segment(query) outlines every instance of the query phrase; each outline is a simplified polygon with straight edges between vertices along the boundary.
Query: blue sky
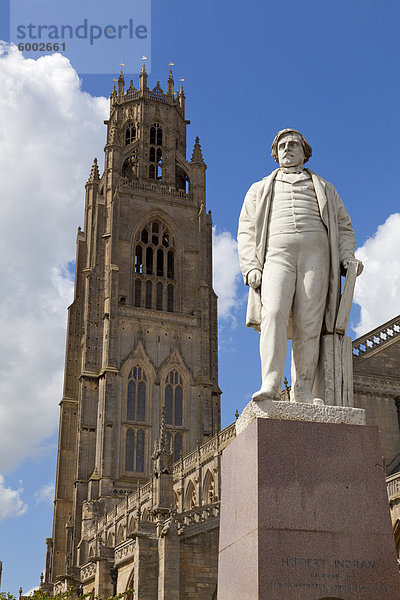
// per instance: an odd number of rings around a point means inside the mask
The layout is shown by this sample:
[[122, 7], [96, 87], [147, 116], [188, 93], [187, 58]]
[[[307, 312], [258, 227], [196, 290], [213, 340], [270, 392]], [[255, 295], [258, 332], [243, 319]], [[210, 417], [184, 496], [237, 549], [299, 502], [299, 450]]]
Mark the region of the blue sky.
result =
[[[276, 167], [269, 151], [275, 132], [286, 126], [302, 130], [314, 149], [308, 166], [335, 184], [352, 218], [358, 245], [369, 263], [358, 299], [365, 312], [364, 328], [373, 327], [400, 312], [397, 299], [400, 293], [398, 245], [400, 237], [397, 177], [399, 157], [399, 43], [400, 5], [397, 0], [376, 1], [368, 0], [311, 0], [278, 2], [251, 0], [245, 3], [224, 0], [193, 3], [181, 0], [152, 1], [152, 42], [150, 86], [158, 79], [165, 90], [170, 61], [174, 62], [175, 85], [184, 77], [188, 126], [188, 154], [190, 158], [195, 136], [199, 135], [207, 165], [207, 201], [218, 235], [225, 231], [231, 252], [243, 197], [249, 186]], [[5, 465], [4, 472], [6, 489], [23, 491], [12, 498], [28, 506], [24, 514], [0, 521], [0, 558], [3, 562], [3, 588], [16, 594], [20, 585], [26, 591], [38, 583], [45, 557], [45, 538], [51, 535], [52, 506], [38, 490], [54, 480], [58, 418], [51, 417], [46, 440], [37, 428], [38, 444]], [[231, 279], [234, 302], [220, 324], [220, 386], [222, 390], [223, 427], [233, 421], [235, 409], [241, 410], [259, 384], [258, 334], [244, 328], [245, 290]], [[90, 137], [86, 130], [88, 152], [83, 164], [66, 174], [66, 181], [73, 176], [75, 185], [81, 181], [82, 195], [75, 201], [73, 217], [67, 226], [61, 216], [53, 222], [43, 216], [40, 227], [40, 236], [50, 235], [58, 223], [65, 239], [64, 264], [74, 259], [75, 233], [83, 218], [83, 186], [94, 155], [102, 156], [104, 133], [96, 134], [96, 147], [90, 147]], [[110, 95], [113, 75], [82, 75], [82, 90], [94, 97]], [[16, 74], [17, 81], [2, 76], [0, 95], [16, 85], [23, 91], [29, 68]], [[13, 227], [29, 223], [25, 206], [32, 208], [29, 196], [13, 212]], [[6, 406], [30, 401], [30, 379], [23, 394], [5, 397]], [[85, 113], [85, 123], [91, 119], [102, 127], [100, 102]], [[6, 8], [2, 4], [0, 16], [0, 39], [8, 40]], [[19, 169], [8, 174], [15, 181], [29, 169], [23, 150]], [[117, 75], [120, 61], [130, 65], [134, 59], [123, 50], [114, 67]], [[56, 118], [49, 110], [40, 115], [50, 142], [53, 129], [46, 127], [46, 118]], [[61, 358], [65, 347], [61, 336], [50, 351]], [[66, 301], [60, 300], [60, 331], [64, 329]], [[0, 143], [8, 115], [3, 106], [0, 116]], [[354, 306], [352, 325], [359, 325], [360, 307]], [[61, 385], [54, 394], [54, 415], [62, 393]], [[12, 435], [17, 441], [27, 435], [16, 428]], [[43, 165], [53, 168], [50, 155], [43, 156]], [[73, 142], [67, 160], [73, 165]], [[34, 104], [34, 93], [23, 101]], [[9, 348], [15, 343], [9, 332]], [[19, 103], [17, 93], [10, 102]], [[42, 210], [39, 199], [35, 212]], [[24, 251], [21, 237], [21, 263]], [[19, 142], [15, 137], [17, 158]], [[49, 365], [48, 380], [53, 376]], [[383, 225], [392, 214], [389, 225]]]

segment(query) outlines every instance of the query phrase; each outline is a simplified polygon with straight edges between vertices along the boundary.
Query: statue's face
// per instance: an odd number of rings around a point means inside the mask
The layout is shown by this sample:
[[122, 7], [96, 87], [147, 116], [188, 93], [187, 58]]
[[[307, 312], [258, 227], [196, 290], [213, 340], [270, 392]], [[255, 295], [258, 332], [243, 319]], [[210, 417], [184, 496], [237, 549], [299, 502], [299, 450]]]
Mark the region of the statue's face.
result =
[[278, 143], [278, 160], [281, 167], [290, 167], [304, 164], [305, 158], [303, 147], [300, 139], [296, 134], [288, 133], [281, 137]]

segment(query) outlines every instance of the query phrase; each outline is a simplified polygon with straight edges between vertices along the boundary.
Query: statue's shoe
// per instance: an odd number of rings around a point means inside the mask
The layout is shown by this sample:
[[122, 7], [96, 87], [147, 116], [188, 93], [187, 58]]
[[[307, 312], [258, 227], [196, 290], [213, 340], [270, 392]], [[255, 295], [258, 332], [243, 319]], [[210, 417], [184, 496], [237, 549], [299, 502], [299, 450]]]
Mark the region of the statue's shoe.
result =
[[325, 405], [325, 402], [320, 398], [311, 398], [303, 399], [305, 398], [300, 399], [292, 398], [291, 397], [290, 402], [298, 403], [309, 404], [316, 406], [321, 406]]
[[252, 395], [252, 399], [254, 402], [258, 402], [266, 400], [276, 401], [280, 400], [280, 396], [277, 397], [276, 392], [272, 391], [274, 390], [260, 388], [261, 389], [256, 392]]
[[325, 404], [324, 400], [320, 398], [313, 398], [313, 405], [316, 406], [324, 406]]

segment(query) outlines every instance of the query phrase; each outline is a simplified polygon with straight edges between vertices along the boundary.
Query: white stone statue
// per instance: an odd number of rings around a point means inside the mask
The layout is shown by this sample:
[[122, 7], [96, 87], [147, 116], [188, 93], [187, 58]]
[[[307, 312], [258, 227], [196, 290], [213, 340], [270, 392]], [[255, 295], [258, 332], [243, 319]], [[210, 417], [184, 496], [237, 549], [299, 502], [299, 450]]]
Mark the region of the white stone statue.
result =
[[240, 263], [245, 283], [249, 286], [249, 294], [246, 324], [261, 332], [260, 343], [262, 386], [253, 396], [253, 401], [280, 400], [288, 337], [292, 337], [292, 368], [291, 401], [320, 404], [324, 402], [315, 398], [315, 382], [322, 337], [334, 333], [340, 295], [341, 276], [352, 264], [357, 276], [363, 270], [362, 262], [354, 262], [355, 239], [350, 218], [334, 186], [304, 166], [313, 153], [311, 147], [300, 131], [285, 129], [277, 133], [272, 145], [272, 156], [281, 165], [268, 176], [252, 185], [246, 195], [239, 220], [238, 243]]

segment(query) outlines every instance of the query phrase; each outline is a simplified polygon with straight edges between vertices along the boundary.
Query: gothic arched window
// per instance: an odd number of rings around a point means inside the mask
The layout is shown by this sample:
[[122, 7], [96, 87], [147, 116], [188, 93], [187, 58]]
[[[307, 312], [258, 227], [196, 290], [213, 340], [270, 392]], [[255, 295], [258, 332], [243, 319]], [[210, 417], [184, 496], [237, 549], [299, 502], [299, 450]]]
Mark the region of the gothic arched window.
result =
[[159, 123], [154, 123], [150, 128], [150, 135], [149, 164], [149, 179], [162, 180], [162, 154], [163, 134], [162, 129]]
[[128, 377], [127, 398], [127, 406], [126, 415], [127, 421], [140, 422], [146, 422], [146, 376], [143, 369], [137, 365], [134, 368], [130, 370]]
[[167, 228], [160, 221], [155, 220], [144, 227], [139, 234], [135, 245], [134, 268], [134, 281], [133, 302], [135, 307], [150, 309], [159, 311], [174, 312], [175, 308], [175, 255], [174, 240]]
[[183, 422], [183, 387], [182, 378], [177, 371], [171, 371], [168, 375], [165, 381], [165, 412], [166, 410], [165, 423], [171, 425], [182, 426]]
[[184, 398], [183, 389], [183, 382], [182, 377], [177, 370], [171, 370], [166, 377], [165, 381], [164, 390], [165, 421], [167, 428], [167, 437], [171, 444], [171, 449], [173, 453], [173, 459], [175, 463], [180, 457], [182, 453], [184, 444], [184, 433], [182, 429], [183, 425], [183, 402]]
[[159, 123], [153, 123], [151, 127], [150, 128], [150, 144], [161, 146], [163, 142], [163, 134], [161, 126]]
[[147, 379], [144, 369], [138, 365], [129, 370], [126, 392], [126, 406], [124, 419], [127, 424], [125, 431], [125, 471], [130, 472], [144, 473], [146, 461], [145, 448], [146, 433], [142, 424], [146, 423], [148, 409], [146, 405], [147, 387]]
[[122, 171], [122, 176], [130, 180], [137, 178], [138, 161], [137, 156], [137, 150], [134, 150], [131, 155], [126, 158], [123, 164]]
[[136, 140], [137, 134], [136, 125], [133, 123], [128, 123], [125, 130], [125, 145], [128, 145], [132, 143]]
[[185, 500], [185, 505], [186, 510], [190, 510], [195, 506], [197, 505], [197, 499], [195, 487], [192, 481], [190, 480], [186, 489]]
[[143, 429], [136, 430], [130, 427], [126, 429], [125, 450], [125, 471], [143, 473], [145, 470], [145, 433]]
[[209, 469], [207, 471], [206, 475], [204, 479], [203, 490], [203, 502], [208, 504], [209, 503], [213, 503], [215, 500], [215, 486], [214, 479]]

